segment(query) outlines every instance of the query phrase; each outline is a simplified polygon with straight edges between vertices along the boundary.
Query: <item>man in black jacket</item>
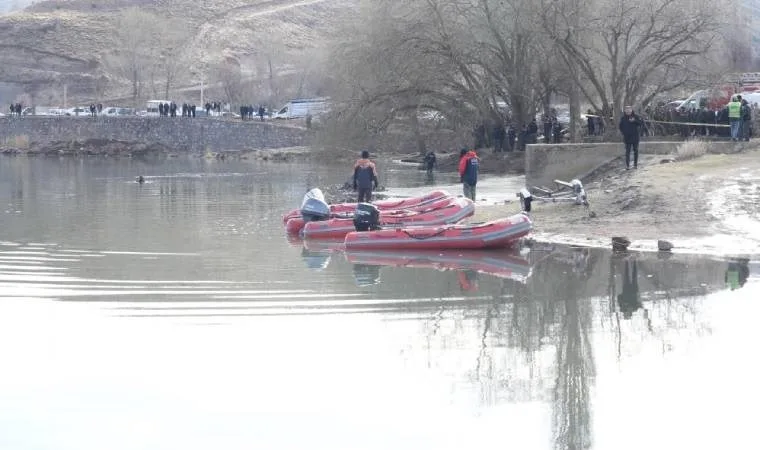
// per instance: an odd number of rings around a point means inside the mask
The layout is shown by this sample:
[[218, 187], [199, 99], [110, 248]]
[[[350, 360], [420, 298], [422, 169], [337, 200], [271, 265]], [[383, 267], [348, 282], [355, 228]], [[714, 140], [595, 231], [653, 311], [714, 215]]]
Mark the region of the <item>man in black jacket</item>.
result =
[[633, 160], [634, 168], [637, 168], [638, 162], [638, 148], [640, 133], [640, 128], [644, 122], [634, 113], [631, 106], [626, 106], [624, 109], [624, 114], [621, 118], [619, 126], [619, 130], [623, 136], [625, 146], [626, 170], [630, 169], [631, 165], [631, 153], [633, 153]]

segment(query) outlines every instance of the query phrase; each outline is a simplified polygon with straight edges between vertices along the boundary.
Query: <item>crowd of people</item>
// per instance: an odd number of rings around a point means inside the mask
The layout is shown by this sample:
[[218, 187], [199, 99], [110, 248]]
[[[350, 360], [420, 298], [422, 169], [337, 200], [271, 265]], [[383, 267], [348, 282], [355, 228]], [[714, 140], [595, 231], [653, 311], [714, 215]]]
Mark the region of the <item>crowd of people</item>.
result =
[[[525, 150], [526, 144], [534, 144], [538, 142], [539, 128], [536, 120], [532, 120], [523, 126], [520, 130], [510, 122], [505, 124], [500, 121], [493, 123], [489, 125], [481, 124], [476, 127], [473, 132], [473, 136], [476, 148], [480, 148], [492, 146], [496, 152], [508, 152], [518, 150]], [[560, 141], [563, 127], [557, 119], [556, 114], [547, 118], [550, 127], [548, 132], [544, 129], [545, 133], [549, 133], [544, 135], [545, 142]]]
[[167, 103], [159, 103], [158, 108], [159, 116], [164, 117], [177, 117], [178, 111], [180, 112], [182, 117], [196, 117], [196, 105], [194, 104], [183, 103], [182, 105], [178, 105], [174, 102]]
[[244, 105], [240, 107], [240, 114], [241, 120], [252, 120], [256, 114], [258, 116], [260, 121], [264, 121], [264, 117], [266, 112], [266, 108], [262, 105], [257, 108], [251, 105]]
[[23, 109], [23, 105], [20, 103], [11, 103], [9, 107], [9, 115], [14, 116], [21, 116], [22, 114]]

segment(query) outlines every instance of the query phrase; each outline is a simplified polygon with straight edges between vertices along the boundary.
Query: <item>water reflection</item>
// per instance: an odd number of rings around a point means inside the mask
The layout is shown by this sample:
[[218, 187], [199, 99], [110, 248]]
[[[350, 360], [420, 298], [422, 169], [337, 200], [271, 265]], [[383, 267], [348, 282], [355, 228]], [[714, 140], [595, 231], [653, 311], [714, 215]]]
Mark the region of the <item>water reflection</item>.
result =
[[[643, 307], [639, 297], [638, 276], [638, 262], [634, 259], [626, 258], [622, 263], [622, 279], [623, 277], [622, 292], [617, 297], [617, 304], [625, 319], [630, 319], [635, 311]], [[614, 259], [610, 260], [613, 265], [621, 262]]]
[[371, 286], [380, 283], [381, 277], [380, 266], [376, 265], [362, 264], [353, 264], [352, 272], [357, 286], [362, 287]]
[[727, 286], [730, 290], [735, 290], [745, 286], [750, 274], [749, 263], [749, 259], [745, 258], [737, 258], [729, 261], [728, 266], [726, 270], [725, 279]]
[[512, 251], [437, 250], [423, 251], [411, 251], [399, 250], [397, 251], [346, 251], [345, 256], [347, 261], [353, 264], [370, 264], [389, 267], [421, 268], [442, 271], [456, 271], [459, 287], [466, 291], [477, 290], [478, 272], [501, 278], [508, 278], [516, 281], [523, 282], [530, 276], [530, 262], [522, 257], [518, 252]]
[[464, 270], [457, 270], [459, 285], [463, 292], [477, 292], [479, 288], [478, 281], [478, 271], [471, 269]]
[[332, 252], [323, 250], [311, 250], [305, 247], [301, 250], [301, 256], [305, 263], [307, 268], [315, 270], [322, 270], [326, 268], [329, 264], [331, 258]]

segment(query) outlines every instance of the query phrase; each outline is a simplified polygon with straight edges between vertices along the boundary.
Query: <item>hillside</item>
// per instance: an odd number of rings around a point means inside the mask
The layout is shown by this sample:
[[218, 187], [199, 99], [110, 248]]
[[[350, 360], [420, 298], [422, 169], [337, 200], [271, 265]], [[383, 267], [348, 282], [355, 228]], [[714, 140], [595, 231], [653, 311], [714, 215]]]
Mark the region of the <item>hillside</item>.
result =
[[244, 76], [252, 79], [264, 77], [264, 67], [269, 70], [271, 62], [276, 72], [294, 72], [294, 65], [308, 57], [335, 25], [340, 12], [353, 5], [357, 0], [97, 0], [46, 0], [32, 5], [25, 10], [0, 16], [0, 48], [3, 56], [0, 62], [0, 82], [20, 86], [19, 90], [31, 95], [37, 103], [60, 102], [63, 85], [67, 86], [69, 102], [95, 99], [124, 98], [129, 96], [129, 81], [109, 67], [106, 56], [121, 47], [117, 24], [121, 10], [136, 6], [167, 20], [174, 19], [188, 28], [191, 36], [182, 43], [188, 69], [181, 71], [173, 90], [179, 91], [198, 85], [202, 73], [207, 84], [214, 85], [213, 71], [224, 61], [235, 61]]

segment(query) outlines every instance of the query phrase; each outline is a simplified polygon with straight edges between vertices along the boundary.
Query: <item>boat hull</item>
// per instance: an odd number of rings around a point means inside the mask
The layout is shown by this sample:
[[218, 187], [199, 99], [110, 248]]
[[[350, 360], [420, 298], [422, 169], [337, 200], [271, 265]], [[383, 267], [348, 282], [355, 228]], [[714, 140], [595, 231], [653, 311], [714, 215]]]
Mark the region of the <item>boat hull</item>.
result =
[[513, 246], [517, 241], [526, 236], [532, 231], [532, 224], [530, 218], [524, 214], [519, 214], [511, 217], [478, 224], [465, 225], [417, 226], [361, 232], [351, 232], [347, 234], [344, 241], [346, 250], [380, 250], [385, 249], [418, 250], [465, 249], [482, 249], [505, 248]]

